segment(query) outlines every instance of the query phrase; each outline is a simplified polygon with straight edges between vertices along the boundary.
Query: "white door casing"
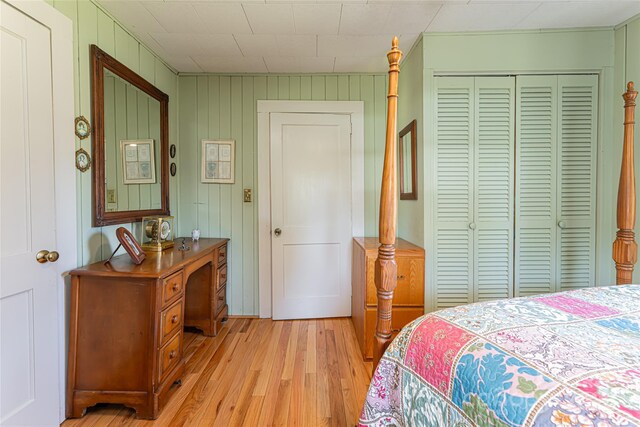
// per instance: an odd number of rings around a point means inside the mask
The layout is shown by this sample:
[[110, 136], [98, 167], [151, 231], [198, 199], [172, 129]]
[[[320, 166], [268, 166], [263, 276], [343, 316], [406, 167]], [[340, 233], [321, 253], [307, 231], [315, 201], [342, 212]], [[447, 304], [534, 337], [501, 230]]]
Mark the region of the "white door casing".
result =
[[275, 113], [270, 117], [271, 145], [272, 300], [274, 320], [350, 316], [351, 208], [350, 144], [350, 115]]
[[[65, 356], [64, 321], [64, 272], [77, 266], [75, 179], [73, 163], [73, 97], [72, 22], [44, 2], [1, 1], [0, 6], [1, 67], [0, 190], [0, 425], [54, 426], [64, 419], [63, 402]], [[58, 262], [37, 263], [35, 256], [40, 249], [60, 252]]]
[[[258, 101], [258, 186], [257, 190], [258, 204], [258, 244], [260, 317], [265, 318], [272, 317], [272, 256], [271, 233], [272, 229], [271, 208], [271, 177], [270, 116], [279, 113], [300, 113], [349, 115], [351, 123], [350, 169], [351, 181], [351, 215], [349, 241], [352, 236], [364, 236], [364, 104], [360, 101]], [[351, 243], [346, 258], [348, 265], [347, 280], [350, 284]]]

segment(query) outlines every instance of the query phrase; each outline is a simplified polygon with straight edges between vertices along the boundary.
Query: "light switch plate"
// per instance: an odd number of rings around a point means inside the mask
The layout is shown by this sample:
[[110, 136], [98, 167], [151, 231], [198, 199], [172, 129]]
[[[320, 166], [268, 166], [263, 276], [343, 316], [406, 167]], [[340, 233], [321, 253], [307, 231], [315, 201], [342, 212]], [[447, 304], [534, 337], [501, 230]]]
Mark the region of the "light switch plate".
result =
[[244, 202], [251, 202], [252, 200], [252, 190], [250, 189], [244, 189]]
[[107, 189], [107, 203], [116, 203], [116, 193], [114, 189]]

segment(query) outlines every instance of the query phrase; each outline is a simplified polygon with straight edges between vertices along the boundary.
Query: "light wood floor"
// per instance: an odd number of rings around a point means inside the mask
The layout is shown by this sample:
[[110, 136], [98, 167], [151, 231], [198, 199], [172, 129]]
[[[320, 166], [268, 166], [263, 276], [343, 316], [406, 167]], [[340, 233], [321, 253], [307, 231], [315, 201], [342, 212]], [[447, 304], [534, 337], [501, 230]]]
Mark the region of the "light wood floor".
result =
[[216, 338], [208, 338], [196, 332], [185, 331], [186, 370], [182, 385], [174, 394], [156, 421], [135, 420], [133, 410], [117, 405], [102, 405], [89, 409], [83, 418], [64, 421], [63, 427], [88, 426], [252, 426], [286, 425], [323, 426], [355, 426], [370, 380], [371, 364], [363, 362], [350, 318], [337, 319], [278, 321], [267, 319], [231, 319]]

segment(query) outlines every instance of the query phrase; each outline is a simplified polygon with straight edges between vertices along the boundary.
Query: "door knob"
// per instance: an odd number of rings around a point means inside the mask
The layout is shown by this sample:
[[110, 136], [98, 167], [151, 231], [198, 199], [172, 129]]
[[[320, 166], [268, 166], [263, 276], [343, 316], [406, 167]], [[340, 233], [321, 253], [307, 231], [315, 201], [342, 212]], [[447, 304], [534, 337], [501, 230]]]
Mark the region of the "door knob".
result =
[[473, 230], [476, 228], [476, 224], [473, 222], [472, 221], [469, 225], [469, 227], [472, 231]]
[[566, 225], [567, 224], [563, 221], [559, 221], [558, 223], [558, 227], [562, 229], [564, 229]]
[[56, 262], [59, 258], [59, 253], [55, 251], [50, 252], [46, 250], [41, 250], [36, 254], [36, 258], [37, 262], [41, 263], [52, 262]]
[[283, 231], [279, 228], [276, 228], [274, 231], [275, 236], [280, 236], [282, 232]]

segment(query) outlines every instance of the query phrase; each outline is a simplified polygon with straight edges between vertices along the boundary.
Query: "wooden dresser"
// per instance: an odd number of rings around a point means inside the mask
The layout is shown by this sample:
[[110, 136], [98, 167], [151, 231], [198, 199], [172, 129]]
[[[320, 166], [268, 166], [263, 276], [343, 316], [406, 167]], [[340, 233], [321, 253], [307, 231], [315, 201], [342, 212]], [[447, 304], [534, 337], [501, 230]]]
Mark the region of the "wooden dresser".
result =
[[[353, 239], [352, 286], [352, 320], [364, 359], [371, 359], [373, 355], [373, 347], [377, 313], [376, 306], [377, 302], [375, 282], [375, 265], [379, 243], [377, 238], [368, 238], [358, 237]], [[411, 321], [424, 314], [424, 276], [425, 254], [424, 249], [402, 239], [396, 240], [397, 284], [393, 300], [392, 325], [394, 338], [401, 328]]]
[[149, 252], [141, 265], [133, 264], [128, 255], [117, 256], [107, 264], [99, 262], [71, 271], [72, 281], [66, 415], [70, 418], [81, 417], [87, 408], [98, 403], [120, 403], [135, 409], [138, 418], [155, 419], [183, 376], [183, 325], [194, 326], [208, 335], [216, 335], [227, 316], [226, 291], [227, 263], [227, 239], [204, 238], [195, 243], [190, 242], [190, 251], [178, 251], [178, 238], [175, 247], [160, 253]]

